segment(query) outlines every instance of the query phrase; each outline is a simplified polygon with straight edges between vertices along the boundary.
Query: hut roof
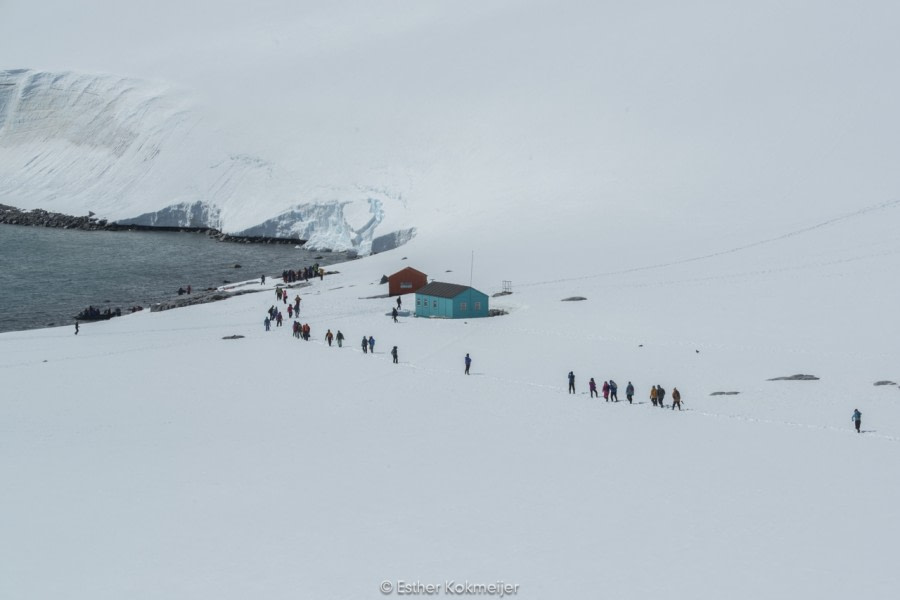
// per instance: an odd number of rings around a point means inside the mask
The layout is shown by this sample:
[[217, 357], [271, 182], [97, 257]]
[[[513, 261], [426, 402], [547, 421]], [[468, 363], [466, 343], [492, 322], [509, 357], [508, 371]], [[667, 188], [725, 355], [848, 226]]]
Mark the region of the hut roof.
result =
[[454, 298], [460, 294], [470, 289], [474, 289], [469, 286], [465, 286], [456, 284], [439, 282], [431, 282], [419, 289], [416, 293], [432, 296], [446, 298]]
[[410, 267], [406, 267], [390, 275], [389, 278], [392, 277], [396, 276], [408, 271], [411, 271], [418, 274], [423, 276], [427, 276], [426, 274], [414, 268]]

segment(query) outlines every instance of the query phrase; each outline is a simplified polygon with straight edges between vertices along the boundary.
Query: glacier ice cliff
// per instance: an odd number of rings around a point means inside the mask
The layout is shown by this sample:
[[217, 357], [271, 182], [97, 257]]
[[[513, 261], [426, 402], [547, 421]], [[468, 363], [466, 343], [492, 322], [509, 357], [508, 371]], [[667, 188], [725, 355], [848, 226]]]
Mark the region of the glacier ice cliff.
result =
[[359, 222], [355, 224], [353, 216], [346, 214], [345, 209], [352, 203], [335, 201], [323, 203], [300, 205], [260, 224], [238, 232], [239, 235], [284, 238], [296, 238], [306, 240], [309, 248], [337, 251], [355, 250], [361, 254], [384, 251], [401, 245], [413, 237], [415, 233], [414, 227], [379, 236], [374, 235], [384, 216], [383, 201], [376, 198], [367, 198], [368, 214], [362, 213], [358, 214]]
[[154, 227], [180, 227], [220, 229], [220, 210], [216, 207], [198, 201], [193, 203], [186, 202], [169, 206], [157, 211], [142, 214], [132, 218], [121, 219], [116, 222], [125, 225], [138, 225]]

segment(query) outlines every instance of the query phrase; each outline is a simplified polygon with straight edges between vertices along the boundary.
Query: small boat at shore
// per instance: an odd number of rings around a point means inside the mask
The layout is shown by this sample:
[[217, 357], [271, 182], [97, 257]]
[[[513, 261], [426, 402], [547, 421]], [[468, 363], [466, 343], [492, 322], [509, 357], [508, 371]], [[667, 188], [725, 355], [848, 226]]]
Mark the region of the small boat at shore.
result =
[[115, 316], [121, 316], [121, 310], [117, 308], [116, 310], [108, 309], [101, 311], [91, 306], [89, 306], [74, 317], [76, 320], [83, 321], [93, 321], [108, 320]]

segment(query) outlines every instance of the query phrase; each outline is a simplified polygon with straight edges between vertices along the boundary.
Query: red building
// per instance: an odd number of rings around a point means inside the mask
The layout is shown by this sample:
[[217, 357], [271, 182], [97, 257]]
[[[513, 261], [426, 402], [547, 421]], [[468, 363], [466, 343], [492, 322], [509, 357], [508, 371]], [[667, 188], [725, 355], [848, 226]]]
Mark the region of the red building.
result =
[[427, 284], [427, 275], [411, 267], [407, 267], [393, 274], [388, 277], [389, 293], [390, 297], [409, 293], [413, 293]]

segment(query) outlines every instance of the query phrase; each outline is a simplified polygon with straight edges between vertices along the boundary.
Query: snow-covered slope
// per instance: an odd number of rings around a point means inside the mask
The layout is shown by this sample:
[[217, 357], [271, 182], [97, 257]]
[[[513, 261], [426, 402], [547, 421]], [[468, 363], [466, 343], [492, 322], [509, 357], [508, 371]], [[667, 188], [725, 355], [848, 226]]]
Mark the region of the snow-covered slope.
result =
[[[615, 276], [513, 285], [513, 294], [491, 300], [510, 314], [492, 319], [449, 321], [387, 316], [394, 299], [369, 297], [384, 292], [379, 275], [411, 264], [443, 279], [464, 280], [462, 260], [441, 255], [420, 236], [403, 249], [337, 266], [339, 273], [302, 290], [301, 320], [313, 326], [310, 343], [292, 338], [288, 327], [263, 331], [263, 313], [275, 300], [269, 285], [263, 293], [161, 313], [144, 313], [84, 326], [76, 337], [70, 327], [0, 335], [4, 398], [0, 405], [0, 475], [6, 483], [0, 522], [7, 542], [0, 546], [0, 596], [11, 597], [248, 598], [379, 598], [383, 582], [518, 584], [518, 597], [721, 598], [889, 598], [900, 582], [892, 561], [900, 520], [900, 487], [895, 480], [900, 432], [900, 395], [897, 385], [872, 386], [878, 380], [899, 381], [890, 303], [862, 306], [855, 299], [869, 277], [848, 264], [753, 270], [735, 253], [698, 269], [686, 265]], [[653, 408], [646, 399], [651, 384], [682, 391], [686, 412]], [[587, 397], [589, 378], [618, 380], [622, 401], [616, 404]], [[862, 259], [873, 274], [900, 267], [895, 252]], [[873, 333], [868, 345], [846, 337], [842, 320]], [[322, 338], [327, 328], [347, 336], [344, 348], [329, 347]], [[855, 407], [863, 412], [863, 435], [853, 432], [849, 415]], [[813, 373], [819, 381], [766, 381], [795, 373]], [[578, 395], [565, 394], [567, 371], [576, 372]], [[360, 338], [375, 336], [375, 355], [360, 352]], [[628, 380], [637, 386], [636, 404], [623, 402]], [[465, 353], [475, 358], [470, 377], [462, 374]], [[400, 364], [391, 364], [389, 349], [397, 345]], [[560, 302], [575, 291], [587, 301]], [[562, 269], [588, 261], [559, 261]]]
[[340, 250], [353, 249], [366, 254], [398, 236], [402, 242], [412, 236], [412, 228], [381, 230], [386, 204], [397, 216], [399, 203], [384, 193], [360, 188], [312, 192], [298, 181], [286, 181], [278, 166], [263, 158], [228, 151], [223, 137], [210, 130], [210, 124], [182, 93], [144, 81], [111, 76], [17, 70], [0, 73], [0, 196], [6, 203], [72, 214], [96, 213], [100, 218], [152, 226], [212, 227], [237, 234], [294, 237], [310, 241], [310, 247]]

